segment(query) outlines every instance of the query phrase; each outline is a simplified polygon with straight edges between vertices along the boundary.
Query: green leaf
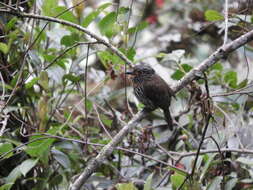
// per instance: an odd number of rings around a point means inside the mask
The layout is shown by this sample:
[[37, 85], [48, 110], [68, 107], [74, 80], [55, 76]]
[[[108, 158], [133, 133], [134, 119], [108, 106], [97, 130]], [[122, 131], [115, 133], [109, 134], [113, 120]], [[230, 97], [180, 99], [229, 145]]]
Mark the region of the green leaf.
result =
[[31, 137], [30, 141], [34, 140], [37, 140], [32, 142], [33, 143], [28, 144], [25, 150], [25, 152], [31, 156], [31, 157], [35, 157], [42, 158], [44, 154], [46, 156], [47, 156], [50, 149], [50, 147], [55, 140], [53, 139], [39, 139], [43, 136], [33, 136], [35, 137]]
[[28, 172], [35, 166], [38, 160], [35, 160], [30, 159], [23, 161], [21, 164], [14, 168], [11, 172], [5, 179], [6, 183], [13, 183], [19, 178], [20, 178], [23, 173], [24, 177], [27, 173]]
[[100, 116], [103, 123], [107, 126], [111, 126], [112, 122], [112, 120], [111, 119], [107, 119], [109, 118], [103, 114], [100, 115]]
[[172, 79], [176, 80], [180, 80], [185, 74], [185, 73], [179, 70], [176, 70], [171, 76]]
[[13, 17], [6, 25], [5, 29], [7, 30], [5, 31], [9, 31], [14, 28], [15, 25], [18, 20], [17, 17]]
[[117, 25], [116, 24], [117, 16], [116, 12], [112, 12], [108, 14], [99, 22], [98, 26], [101, 33], [109, 38], [116, 34], [118, 31]]
[[208, 10], [206, 11], [205, 12], [205, 19], [208, 21], [216, 21], [223, 20], [224, 19], [223, 15], [222, 15], [218, 12], [214, 10]]
[[124, 61], [120, 60], [122, 59], [117, 56], [118, 55], [112, 54], [108, 51], [101, 51], [97, 53], [98, 56], [100, 60], [106, 69], [107, 68], [111, 65], [108, 64], [111, 63], [115, 65], [121, 64], [122, 66], [124, 63]]
[[118, 14], [127, 14], [125, 13], [129, 12], [130, 9], [127, 7], [120, 7], [118, 11]]
[[246, 79], [244, 80], [237, 85], [237, 87], [238, 89], [246, 87], [248, 83], [248, 80]]
[[[7, 152], [12, 150], [13, 149], [13, 145], [10, 143], [0, 143], [0, 155], [1, 155]], [[14, 154], [11, 152], [4, 157], [4, 158], [8, 158], [12, 156]]]
[[152, 186], [153, 173], [151, 174], [150, 174], [146, 181], [146, 183], [144, 185], [144, 190], [152, 190], [153, 189]]
[[216, 70], [221, 71], [223, 70], [223, 67], [221, 63], [217, 63], [213, 65], [209, 68], [212, 70]]
[[129, 28], [127, 32], [130, 34], [133, 34], [140, 31], [144, 29], [148, 26], [148, 22], [144, 21], [140, 23], [137, 25], [137, 26]]
[[234, 88], [236, 88], [237, 84], [237, 73], [233, 71], [227, 71], [229, 72], [225, 73], [224, 80], [227, 84], [228, 82], [229, 87]]
[[8, 45], [7, 45], [4, 43], [0, 42], [0, 51], [1, 51], [5, 54], [7, 54], [9, 50]]
[[49, 79], [47, 71], [41, 71], [40, 74], [38, 82], [42, 87], [46, 92], [49, 88]]
[[133, 183], [120, 183], [116, 185], [116, 189], [119, 190], [137, 190], [137, 189], [134, 185]]
[[83, 28], [84, 27], [88, 27], [91, 22], [96, 18], [97, 18], [97, 16], [101, 13], [98, 11], [94, 11], [92, 12], [87, 16], [85, 17], [82, 23]]
[[67, 155], [64, 153], [56, 149], [54, 149], [51, 151], [55, 160], [66, 169], [71, 168], [71, 164], [69, 159]]
[[126, 53], [127, 58], [131, 60], [132, 61], [133, 61], [136, 54], [136, 50], [133, 48], [131, 48], [127, 50], [127, 55]]
[[205, 176], [205, 175], [208, 171], [208, 170], [213, 162], [214, 159], [217, 154], [215, 153], [213, 154], [209, 154], [205, 155], [205, 159], [206, 158], [204, 167], [202, 168], [200, 172], [201, 172], [200, 177], [200, 181], [202, 181]]
[[0, 190], [10, 190], [12, 186], [14, 183], [9, 183], [5, 184], [1, 186], [0, 185]]
[[28, 89], [32, 88], [34, 84], [35, 84], [39, 81], [39, 77], [36, 77], [34, 78], [30, 81], [25, 84], [25, 88]]
[[185, 72], [189, 72], [192, 68], [193, 67], [187, 64], [182, 64], [181, 66], [184, 70]]
[[39, 159], [32, 160], [34, 159], [30, 159], [26, 160], [23, 162], [22, 163], [19, 167], [20, 168], [20, 172], [24, 175], [22, 176], [26, 176], [26, 174], [37, 164], [38, 160]]
[[83, 28], [84, 27], [88, 27], [91, 22], [95, 19], [96, 19], [99, 14], [105, 9], [111, 5], [111, 3], [104, 3], [106, 4], [102, 4], [98, 9], [97, 7], [97, 10], [92, 12], [87, 16], [85, 17], [82, 23]]
[[21, 177], [22, 174], [20, 170], [19, 165], [13, 169], [5, 179], [5, 182], [8, 183], [15, 183], [16, 179], [19, 179], [17, 178]]
[[68, 80], [74, 83], [78, 82], [82, 79], [81, 78], [80, 76], [76, 76], [71, 74], [65, 74], [63, 77], [63, 81], [66, 80]]
[[67, 47], [71, 46], [80, 41], [80, 39], [78, 35], [79, 34], [73, 33], [70, 35], [66, 35], [61, 38], [61, 44], [66, 46]]
[[185, 176], [181, 175], [180, 174], [176, 172], [176, 173], [171, 176], [171, 181], [173, 188], [174, 189], [175, 189], [179, 188], [184, 181], [185, 180]]
[[[55, 7], [54, 10], [54, 16], [56, 16], [60, 15], [60, 16], [56, 18], [58, 18], [74, 23], [78, 23], [78, 20], [77, 19], [71, 11], [67, 11], [67, 8], [62, 6], [57, 6], [59, 7]], [[64, 13], [61, 15], [59, 14]]]
[[[87, 110], [88, 112], [92, 110], [91, 109], [93, 108], [93, 102], [91, 100], [87, 99], [86, 102]], [[84, 101], [84, 106], [85, 104], [85, 99]]]
[[48, 16], [55, 16], [55, 9], [58, 5], [58, 0], [44, 0], [43, 2], [42, 11], [43, 15]]

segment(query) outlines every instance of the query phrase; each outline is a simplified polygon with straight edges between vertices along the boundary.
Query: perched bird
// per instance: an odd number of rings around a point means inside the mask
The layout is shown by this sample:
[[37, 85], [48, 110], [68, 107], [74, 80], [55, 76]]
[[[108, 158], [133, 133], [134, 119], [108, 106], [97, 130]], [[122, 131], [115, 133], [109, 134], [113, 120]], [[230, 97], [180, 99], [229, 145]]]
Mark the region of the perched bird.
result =
[[156, 74], [154, 69], [147, 65], [138, 65], [132, 68], [134, 69], [130, 72], [126, 72], [126, 74], [132, 75], [132, 79], [134, 91], [134, 93], [138, 100], [145, 106], [143, 111], [150, 112], [158, 108], [162, 109], [164, 113], [165, 119], [167, 122], [170, 129], [171, 131], [173, 128], [173, 121], [170, 113], [169, 106], [170, 108], [171, 97], [175, 95], [174, 94], [172, 90], [168, 85], [160, 76]]

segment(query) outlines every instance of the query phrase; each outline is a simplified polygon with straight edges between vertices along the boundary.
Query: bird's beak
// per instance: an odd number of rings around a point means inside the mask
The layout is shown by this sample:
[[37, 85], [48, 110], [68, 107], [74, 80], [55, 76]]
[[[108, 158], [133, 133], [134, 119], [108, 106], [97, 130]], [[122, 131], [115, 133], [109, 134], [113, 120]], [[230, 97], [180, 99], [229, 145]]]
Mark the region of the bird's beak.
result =
[[134, 75], [134, 73], [129, 71], [124, 74], [133, 75]]

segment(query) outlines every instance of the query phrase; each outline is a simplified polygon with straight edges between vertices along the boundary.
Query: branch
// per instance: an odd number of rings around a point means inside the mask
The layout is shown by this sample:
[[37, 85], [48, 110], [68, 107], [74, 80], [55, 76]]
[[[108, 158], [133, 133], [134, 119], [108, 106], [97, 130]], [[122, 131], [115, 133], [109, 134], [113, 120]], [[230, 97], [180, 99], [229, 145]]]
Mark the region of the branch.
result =
[[250, 41], [253, 40], [253, 30], [250, 31], [229, 43], [219, 48], [212, 54], [200, 64], [200, 65], [193, 69], [182, 78], [180, 82], [173, 87], [172, 88], [175, 93], [182, 89], [183, 88], [200, 75], [219, 60], [225, 57], [230, 53], [234, 51], [240, 47], [244, 45]]
[[111, 51], [117, 55], [130, 66], [132, 65], [132, 62], [120, 51], [114, 46], [107, 42], [106, 41], [106, 40], [96, 34], [77, 24], [71, 22], [56, 18], [53, 17], [43, 16], [35, 14], [31, 14], [18, 12], [2, 9], [0, 9], [0, 13], [4, 13], [14, 15], [18, 17], [21, 17], [30, 18], [48, 21], [57, 23], [75, 28], [78, 30], [83, 32], [92, 38], [93, 38], [110, 49]]

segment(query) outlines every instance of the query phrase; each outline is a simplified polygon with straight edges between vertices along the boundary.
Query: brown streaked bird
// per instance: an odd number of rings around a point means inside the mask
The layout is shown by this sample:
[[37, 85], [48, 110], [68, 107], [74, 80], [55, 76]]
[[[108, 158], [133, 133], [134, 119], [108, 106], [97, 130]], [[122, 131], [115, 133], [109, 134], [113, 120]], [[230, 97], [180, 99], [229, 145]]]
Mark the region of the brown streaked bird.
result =
[[158, 108], [160, 108], [163, 110], [166, 122], [167, 122], [170, 129], [171, 131], [173, 128], [173, 121], [170, 113], [169, 106], [170, 108], [171, 97], [175, 95], [174, 94], [172, 90], [169, 86], [160, 76], [156, 74], [154, 69], [147, 65], [136, 65], [138, 66], [134, 66], [132, 71], [130, 72], [126, 72], [126, 74], [133, 75], [132, 79], [134, 91], [134, 93], [138, 100], [145, 106], [143, 110], [144, 111], [149, 112], [153, 111]]

